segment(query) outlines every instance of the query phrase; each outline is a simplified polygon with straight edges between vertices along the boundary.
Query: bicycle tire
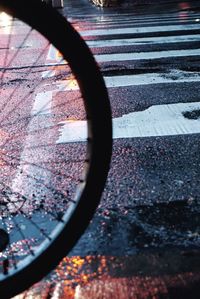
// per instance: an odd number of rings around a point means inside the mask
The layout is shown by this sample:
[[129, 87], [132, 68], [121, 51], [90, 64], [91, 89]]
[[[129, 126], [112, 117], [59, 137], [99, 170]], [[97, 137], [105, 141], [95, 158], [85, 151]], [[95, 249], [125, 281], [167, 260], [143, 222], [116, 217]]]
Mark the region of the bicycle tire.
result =
[[[28, 5], [26, 0], [0, 0], [0, 9], [14, 18], [13, 23], [16, 18], [32, 28], [31, 33], [36, 30], [61, 53], [67, 63], [67, 70], [64, 75], [68, 76], [69, 66], [75, 78], [78, 83], [86, 112], [88, 133], [87, 141], [80, 141], [77, 146], [76, 141], [72, 141], [73, 148], [78, 152], [82, 144], [87, 144], [85, 152], [83, 177], [75, 180], [77, 184], [73, 199], [67, 200], [68, 194], [66, 189], [65, 193], [48, 188], [47, 196], [30, 194], [30, 198], [17, 191], [14, 192], [8, 181], [9, 177], [6, 173], [1, 172], [0, 206], [1, 210], [0, 223], [3, 234], [0, 234], [0, 244], [4, 240], [6, 244], [3, 248], [0, 258], [1, 265], [0, 280], [0, 297], [5, 299], [16, 295], [25, 290], [48, 274], [74, 246], [87, 227], [99, 203], [109, 170], [112, 148], [112, 133], [111, 112], [108, 95], [100, 70], [91, 53], [83, 40], [68, 21], [55, 10], [38, 0], [29, 0]], [[6, 111], [1, 120], [0, 133], [8, 136], [0, 147], [0, 151], [3, 157], [2, 168], [6, 167], [15, 173], [20, 167], [20, 159], [17, 160], [18, 150], [16, 143], [24, 138], [22, 133], [16, 135], [16, 127], [22, 122], [30, 126], [31, 121], [24, 111], [21, 102], [25, 103], [24, 96], [22, 102], [20, 93], [19, 98], [13, 100], [13, 95], [17, 94], [20, 84], [12, 93], [12, 101], [11, 117], [6, 114], [9, 100], [4, 100], [5, 90], [18, 81], [27, 84], [25, 88], [30, 88], [27, 77], [23, 77], [25, 73], [24, 68], [12, 66], [14, 60], [18, 62], [16, 57], [22, 50], [28, 48], [26, 36], [21, 43], [14, 51], [16, 56], [11, 57], [10, 64], [1, 65], [1, 99], [0, 104], [4, 105]], [[39, 243], [34, 243], [30, 245], [26, 238], [26, 252], [22, 257], [16, 253], [17, 249], [12, 246], [16, 240], [22, 242], [24, 234], [28, 231], [29, 226], [39, 231], [39, 238], [43, 240]], [[50, 232], [45, 232], [46, 227], [39, 228], [40, 223], [36, 223], [37, 217], [41, 219], [42, 212], [46, 221], [57, 222]], [[48, 122], [48, 114], [45, 110], [44, 114], [37, 114], [38, 127], [42, 126], [44, 117], [44, 123]], [[39, 182], [38, 173], [34, 177], [35, 189], [39, 190], [42, 183], [46, 189], [43, 177]], [[38, 65], [39, 58], [31, 68], [30, 78], [36, 76]], [[51, 201], [51, 210], [49, 210], [47, 198], [48, 192], [55, 196]], [[14, 101], [18, 100], [19, 120], [15, 119], [16, 110]], [[51, 169], [56, 168], [56, 161], [53, 165], [46, 159], [44, 165], [48, 164]], [[47, 139], [52, 137], [42, 128], [42, 133]], [[62, 162], [71, 165], [71, 161], [65, 156]], [[63, 168], [63, 183], [66, 178], [67, 169]], [[8, 44], [12, 51], [11, 42], [12, 36], [10, 32]], [[13, 155], [8, 152], [8, 145], [10, 141]], [[62, 143], [63, 154], [68, 146]], [[63, 59], [61, 64], [57, 64], [59, 69], [64, 67]], [[63, 112], [61, 108], [57, 116], [60, 122], [60, 116]], [[9, 165], [4, 161], [8, 157], [11, 161]], [[35, 90], [31, 89], [28, 96], [32, 96]], [[12, 77], [16, 72], [21, 79]], [[40, 167], [30, 162], [31, 167]], [[33, 187], [28, 183], [27, 191]], [[50, 147], [49, 152], [59, 145]], [[64, 118], [69, 116], [64, 110]], [[34, 199], [34, 203], [29, 205], [29, 201]], [[8, 49], [6, 61], [10, 54]], [[31, 176], [26, 174], [28, 181]], [[51, 83], [44, 88], [50, 88]], [[78, 105], [80, 99], [76, 98]], [[36, 209], [37, 202], [41, 200]], [[38, 145], [37, 151], [42, 146]], [[17, 169], [12, 169], [15, 164]], [[74, 161], [79, 165], [80, 161]], [[14, 138], [11, 133], [15, 132]], [[36, 155], [33, 150], [32, 156]], [[81, 173], [83, 167], [81, 163]], [[19, 171], [24, 172], [24, 168]], [[15, 143], [11, 142], [13, 138]]]

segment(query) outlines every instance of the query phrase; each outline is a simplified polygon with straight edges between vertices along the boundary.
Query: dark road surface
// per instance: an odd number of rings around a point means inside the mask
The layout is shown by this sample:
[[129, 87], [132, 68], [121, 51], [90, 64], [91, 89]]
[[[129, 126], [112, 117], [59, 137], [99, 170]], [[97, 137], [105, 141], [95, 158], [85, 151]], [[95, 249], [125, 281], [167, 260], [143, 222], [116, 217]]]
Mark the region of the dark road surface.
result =
[[198, 1], [156, 1], [122, 1], [116, 6], [103, 9], [94, 6], [87, 0], [65, 0], [62, 14], [66, 16], [87, 42], [95, 56], [103, 74], [109, 93], [113, 116], [114, 134], [113, 157], [106, 187], [100, 204], [88, 229], [70, 253], [56, 269], [38, 285], [17, 298], [86, 298], [145, 298], [199, 299], [200, 257], [199, 251], [200, 241], [200, 205], [199, 201], [200, 185], [200, 145], [199, 141], [200, 89], [200, 5]]
[[[138, 248], [162, 248], [166, 246], [199, 246], [199, 224], [198, 220], [199, 212], [198, 198], [199, 190], [199, 165], [200, 161], [198, 136], [197, 132], [186, 134], [183, 122], [177, 125], [172, 133], [165, 133], [165, 124], [169, 127], [174, 120], [169, 121], [165, 118], [162, 126], [154, 115], [153, 126], [157, 126], [154, 137], [148, 136], [144, 138], [121, 138], [119, 127], [114, 128], [114, 143], [112, 165], [108, 181], [101, 204], [91, 226], [86, 234], [70, 254], [112, 254], [116, 255], [131, 254], [137, 252]], [[68, 1], [64, 12], [87, 41], [100, 64], [101, 69], [108, 86], [114, 120], [127, 114], [127, 120], [122, 121], [121, 126], [131, 126], [131, 113], [146, 111], [152, 106], [160, 108], [167, 104], [170, 109], [174, 110], [174, 117], [179, 116], [178, 112], [173, 104], [198, 102], [199, 96], [199, 56], [195, 54], [189, 56], [192, 50], [199, 50], [199, 44], [198, 37], [200, 28], [198, 23], [199, 9], [197, 1], [188, 3], [163, 1], [159, 4], [153, 2], [152, 6], [136, 3], [131, 5], [122, 1], [120, 6], [102, 10], [93, 6], [88, 7], [87, 1], [82, 1], [80, 9], [72, 2]], [[152, 82], [146, 83], [144, 75], [155, 76]], [[157, 81], [156, 74], [163, 78], [169, 78], [168, 82]], [[150, 125], [151, 118], [143, 118], [141, 123]], [[111, 80], [116, 80], [116, 86], [108, 85]], [[152, 52], [156, 56], [151, 59], [147, 58]], [[128, 40], [133, 39], [132, 45], [127, 45]], [[132, 58], [126, 58], [126, 54], [132, 53]], [[135, 59], [140, 52], [142, 59]], [[114, 61], [116, 55], [121, 54], [120, 58]], [[132, 85], [127, 82], [130, 76], [132, 80]], [[119, 41], [120, 46], [115, 46], [116, 40]], [[161, 57], [164, 50], [166, 52], [165, 57]], [[139, 75], [138, 83], [133, 83]], [[123, 84], [123, 75], [127, 81]], [[180, 56], [181, 51], [188, 51]], [[181, 37], [186, 40], [177, 41]], [[184, 113], [185, 105], [180, 113]], [[102, 43], [111, 42], [106, 46]], [[126, 33], [129, 29], [132, 33]], [[170, 58], [170, 50], [173, 52]], [[160, 43], [158, 38], [163, 39]], [[191, 81], [186, 80], [190, 77]]]

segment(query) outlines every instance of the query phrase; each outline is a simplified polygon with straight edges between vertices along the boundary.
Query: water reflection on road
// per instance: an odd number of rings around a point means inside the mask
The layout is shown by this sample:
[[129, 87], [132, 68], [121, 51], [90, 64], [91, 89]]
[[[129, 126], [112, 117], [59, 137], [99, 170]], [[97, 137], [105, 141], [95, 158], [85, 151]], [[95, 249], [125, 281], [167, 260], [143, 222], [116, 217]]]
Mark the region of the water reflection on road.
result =
[[[171, 250], [169, 251], [154, 251], [150, 252], [144, 251], [135, 256], [125, 256], [121, 257], [107, 256], [93, 256], [79, 257], [81, 256], [66, 257], [48, 279], [37, 284], [28, 291], [15, 297], [14, 299], [44, 299], [48, 298], [57, 299], [76, 299], [93, 298], [97, 299], [118, 298], [122, 299], [133, 298], [138, 298], [142, 299], [151, 298], [169, 298], [168, 296], [172, 294], [172, 298], [179, 298], [181, 297], [173, 297], [181, 291], [186, 293], [181, 298], [188, 298], [188, 291], [191, 292], [193, 285], [200, 278], [199, 263], [199, 252], [193, 249], [189, 253], [183, 250], [181, 252], [177, 250]], [[187, 290], [184, 289], [187, 281]], [[190, 272], [190, 267], [192, 267], [193, 272]], [[175, 284], [177, 289], [174, 291]], [[190, 255], [189, 261], [188, 254]]]
[[[175, 250], [169, 249], [165, 251], [149, 251], [145, 250], [134, 256], [106, 256], [102, 255], [78, 256], [66, 257], [49, 277], [21, 295], [15, 297], [16, 299], [35, 298], [33, 299], [54, 298], [52, 299], [92, 298], [96, 299], [101, 298], [118, 298], [122, 299], [133, 298], [169, 298], [169, 295], [173, 294], [174, 298], [192, 298], [192, 290], [195, 283], [199, 281], [200, 277], [199, 253], [194, 249], [188, 251], [182, 250]], [[154, 206], [142, 210], [142, 223], [146, 223], [145, 227], [148, 233], [152, 227], [148, 222], [156, 221], [160, 230], [154, 230], [154, 239], [150, 239], [154, 244], [157, 236], [156, 232], [161, 232], [158, 237], [163, 236], [163, 243], [180, 241], [189, 244], [200, 239], [197, 229], [197, 225], [199, 221], [197, 217], [192, 219], [192, 214], [194, 217], [194, 211], [185, 213], [185, 207], [181, 208], [176, 206], [170, 206], [164, 207], [165, 215], [170, 221], [166, 222], [163, 216], [163, 209]], [[181, 23], [191, 16], [187, 12], [190, 8], [188, 2], [181, 2], [177, 19]], [[140, 160], [148, 161], [147, 168], [151, 169], [154, 159], [156, 162], [156, 157], [152, 157], [152, 152], [146, 146], [146, 152], [141, 153]], [[178, 190], [187, 186], [180, 180], [176, 180], [173, 186], [171, 198], [174, 194], [174, 186]], [[165, 234], [166, 230], [162, 228], [162, 221], [168, 224], [170, 225], [170, 234]], [[134, 226], [139, 232], [137, 238], [133, 242], [140, 242], [140, 227]], [[193, 220], [192, 230], [186, 223], [185, 219], [189, 219], [187, 224]], [[172, 219], [179, 220], [176, 225], [176, 229], [174, 229]], [[146, 158], [141, 157], [142, 154], [152, 158], [150, 162]], [[176, 297], [176, 287], [178, 287], [181, 293]], [[163, 161], [169, 158], [165, 151]], [[183, 215], [184, 221], [180, 221], [178, 215]], [[155, 217], [157, 214], [162, 215], [163, 219]], [[105, 20], [106, 16], [99, 16], [99, 19]], [[130, 217], [134, 220], [135, 211]], [[77, 23], [76, 29], [81, 30]], [[170, 156], [171, 164], [174, 158]], [[123, 236], [118, 242], [123, 242]], [[181, 232], [181, 235], [177, 229], [177, 225]], [[111, 222], [114, 218], [107, 219]], [[134, 160], [130, 153], [130, 159]], [[105, 227], [109, 227], [105, 221]], [[142, 237], [143, 242], [146, 240]], [[191, 207], [191, 203], [187, 204]]]

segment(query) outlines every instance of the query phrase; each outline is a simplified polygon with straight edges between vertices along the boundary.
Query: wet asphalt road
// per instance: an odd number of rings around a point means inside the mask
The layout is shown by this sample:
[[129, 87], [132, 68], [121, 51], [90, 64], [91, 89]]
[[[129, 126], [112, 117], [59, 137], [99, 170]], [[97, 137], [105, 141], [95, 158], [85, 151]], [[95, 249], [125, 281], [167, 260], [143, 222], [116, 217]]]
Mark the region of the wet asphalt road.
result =
[[[114, 140], [112, 163], [106, 187], [101, 202], [90, 226], [75, 248], [71, 251], [71, 255], [94, 255], [98, 254], [115, 255], [133, 254], [139, 250], [149, 248], [153, 249], [178, 246], [186, 248], [199, 247], [200, 243], [199, 228], [199, 166], [200, 162], [199, 147], [199, 135], [195, 133], [188, 134], [178, 131], [171, 136], [166, 133], [165, 137], [161, 131], [154, 137], [120, 138]], [[144, 111], [153, 106], [159, 107], [165, 104], [199, 102], [199, 82], [176, 82], [182, 72], [186, 72], [186, 78], [199, 70], [199, 56], [195, 54], [189, 57], [190, 50], [198, 50], [200, 44], [196, 38], [200, 32], [199, 18], [200, 9], [197, 1], [186, 3], [178, 2], [171, 4], [164, 1], [159, 4], [137, 3], [131, 5], [122, 1], [121, 6], [108, 8], [103, 10], [90, 5], [85, 1], [78, 2], [66, 1], [66, 6], [63, 11], [88, 43], [93, 42], [92, 50], [98, 60], [102, 54], [107, 55], [109, 59], [104, 63], [105, 56], [99, 63], [105, 79], [128, 75], [133, 77], [133, 83], [136, 75], [157, 74], [171, 79], [166, 83], [150, 84], [140, 83], [134, 85], [109, 87], [109, 94], [112, 108], [113, 118], [118, 118], [133, 112]], [[100, 42], [110, 40], [111, 44], [107, 46], [95, 45], [96, 41]], [[125, 39], [136, 39], [135, 43], [131, 45], [126, 45]], [[121, 53], [121, 59], [113, 61], [111, 56]], [[116, 39], [121, 41], [120, 47], [111, 45]], [[177, 57], [180, 50], [189, 51], [184, 56]], [[179, 36], [186, 36], [186, 40], [177, 43]], [[122, 56], [128, 53], [132, 53], [132, 57], [127, 59]], [[157, 57], [147, 58], [151, 53], [156, 53]], [[137, 59], [136, 54], [143, 52], [141, 59]], [[160, 58], [158, 54], [164, 51], [167, 54]], [[195, 39], [187, 41], [190, 35], [195, 35]], [[163, 42], [158, 42], [157, 37], [163, 38]], [[170, 58], [170, 51], [176, 51]], [[164, 39], [175, 39], [170, 42]], [[144, 41], [145, 37], [152, 40]], [[180, 73], [174, 76], [175, 71]], [[175, 29], [171, 30], [172, 24]]]
[[[135, 1], [134, 3], [121, 1], [119, 5], [104, 9], [95, 7], [86, 0], [64, 0], [65, 6], [61, 13], [65, 15], [88, 43], [98, 62], [108, 88], [112, 110], [114, 129], [113, 157], [107, 183], [100, 204], [88, 229], [64, 261], [47, 279], [47, 286], [50, 281], [77, 284], [85, 279], [80, 275], [78, 267], [80, 260], [72, 257], [83, 257], [79, 265], [83, 265], [83, 273], [93, 273], [95, 277], [102, 274], [95, 267], [102, 263], [101, 256], [108, 256], [103, 271], [113, 273], [118, 277], [141, 273], [151, 274], [151, 252], [161, 252], [160, 268], [155, 265], [155, 272], [158, 276], [160, 271], [166, 274], [192, 271], [197, 272], [199, 268], [200, 227], [199, 220], [199, 169], [200, 163], [198, 126], [200, 106], [199, 101], [200, 82], [199, 63], [200, 57], [198, 53], [200, 45], [200, 9], [198, 1], [182, 2], [158, 1]], [[144, 258], [149, 260], [149, 268], [144, 265]], [[174, 259], [179, 262], [177, 268], [173, 265]], [[62, 168], [56, 161], [53, 167]], [[111, 269], [117, 263], [117, 269]], [[141, 259], [136, 257], [144, 254]], [[115, 264], [112, 257], [116, 257]]]

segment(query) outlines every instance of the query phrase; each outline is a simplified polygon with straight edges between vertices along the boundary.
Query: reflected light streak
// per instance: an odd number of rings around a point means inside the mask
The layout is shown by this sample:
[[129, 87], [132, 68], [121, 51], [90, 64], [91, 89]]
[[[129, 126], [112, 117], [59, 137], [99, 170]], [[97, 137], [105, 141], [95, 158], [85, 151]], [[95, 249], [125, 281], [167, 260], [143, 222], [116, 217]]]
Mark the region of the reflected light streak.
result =
[[[187, 272], [176, 268], [184, 272], [176, 271], [173, 264], [170, 272], [170, 265], [166, 267], [167, 260], [166, 256], [160, 257], [160, 255], [150, 253], [146, 255], [114, 257], [115, 256], [87, 256], [83, 257], [77, 256], [64, 258], [55, 271], [50, 280], [42, 281], [38, 283], [26, 292], [23, 293], [24, 297], [20, 295], [11, 299], [45, 299], [49, 298], [56, 299], [106, 299], [115, 298], [124, 299], [130, 298], [139, 298], [144, 299], [149, 298], [153, 299], [168, 298], [170, 288], [178, 287], [182, 289], [186, 287], [191, 288], [195, 280], [198, 285], [200, 278], [200, 272], [190, 272], [189, 267]], [[176, 260], [180, 257], [180, 253], [172, 257]], [[138, 269], [138, 256], [142, 263]], [[170, 252], [166, 255], [171, 257]]]
[[63, 287], [62, 291], [63, 297], [61, 296], [62, 299], [66, 298], [71, 299], [78, 298], [77, 296], [79, 288], [78, 286], [83, 286], [87, 285], [90, 281], [95, 279], [100, 276], [106, 271], [107, 266], [106, 257], [101, 257], [87, 256], [83, 258], [79, 256], [73, 257], [65, 257], [58, 267], [56, 269], [57, 279], [63, 281]]
[[[59, 299], [69, 298], [67, 299], [93, 298], [98, 299], [102, 298], [109, 299], [115, 294], [115, 298], [126, 299], [132, 294], [134, 299], [137, 294], [142, 299], [150, 298], [159, 299], [162, 295], [166, 296], [168, 293], [168, 288], [176, 286], [184, 285], [187, 282], [189, 288], [195, 276], [198, 282], [199, 281], [200, 273], [184, 272], [174, 271], [171, 272], [170, 268], [165, 265], [170, 256], [170, 260], [172, 255], [160, 257], [159, 255], [148, 254], [150, 255], [143, 255], [136, 257], [127, 256], [125, 257], [101, 256], [87, 256], [83, 258], [78, 256], [65, 258], [56, 269], [57, 277], [57, 281], [62, 281], [62, 286]], [[149, 267], [138, 268], [138, 264], [143, 267], [145, 263]], [[142, 257], [142, 264], [139, 262]]]

